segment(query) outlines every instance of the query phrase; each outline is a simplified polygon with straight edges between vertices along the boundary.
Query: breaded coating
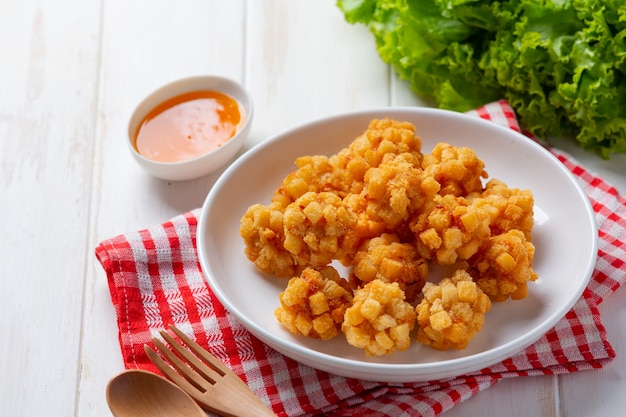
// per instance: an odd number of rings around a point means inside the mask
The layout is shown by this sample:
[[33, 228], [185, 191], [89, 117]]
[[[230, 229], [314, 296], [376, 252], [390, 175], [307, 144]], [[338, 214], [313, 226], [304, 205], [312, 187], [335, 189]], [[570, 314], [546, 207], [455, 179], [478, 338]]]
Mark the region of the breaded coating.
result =
[[[343, 200], [344, 204], [357, 216], [357, 221], [355, 225], [355, 231], [358, 237], [362, 239], [368, 239], [379, 236], [387, 230], [387, 226], [384, 220], [379, 217], [373, 219], [368, 215], [366, 210], [367, 202], [360, 193], [355, 194], [348, 194]], [[348, 264], [352, 261], [348, 260]]]
[[343, 198], [347, 193], [359, 193], [366, 173], [369, 168], [378, 167], [387, 156], [405, 154], [404, 158], [411, 163], [419, 168], [422, 160], [421, 147], [421, 140], [415, 135], [414, 126], [406, 122], [399, 122], [389, 119], [371, 121], [367, 130], [353, 141], [350, 146], [329, 157], [321, 155], [308, 155], [297, 158], [295, 162], [296, 170], [287, 175], [277, 190], [273, 200], [282, 202], [285, 207], [306, 192], [311, 191], [318, 192], [333, 191]]
[[491, 301], [472, 280], [471, 276], [465, 270], [457, 270], [452, 277], [441, 280], [438, 284], [427, 282], [422, 291], [425, 297], [416, 308], [418, 328], [417, 341], [438, 350], [459, 349], [464, 349], [477, 332], [481, 330], [485, 319], [485, 313], [491, 309]]
[[353, 287], [360, 287], [373, 280], [378, 279], [386, 283], [397, 282], [405, 294], [408, 302], [413, 303], [420, 292], [426, 280], [429, 270], [427, 261], [419, 256], [413, 243], [401, 243], [396, 235], [390, 234], [384, 234], [379, 237], [373, 238], [363, 243], [356, 254], [352, 263], [354, 267], [350, 276], [350, 281]]
[[344, 205], [342, 199], [332, 192], [307, 192], [298, 198], [285, 209], [283, 218], [284, 234], [284, 248], [296, 257], [298, 264], [303, 264], [317, 268], [325, 266], [334, 260], [353, 255], [357, 249], [360, 242], [355, 231], [357, 216], [348, 208]]
[[500, 302], [509, 299], [518, 300], [527, 297], [528, 293], [527, 285], [528, 281], [535, 281], [538, 277], [532, 266], [535, 250], [534, 244], [527, 240], [522, 231], [514, 229], [505, 233], [491, 237], [482, 247], [474, 260], [470, 261], [471, 266], [469, 271], [479, 287], [489, 296], [492, 301]]
[[478, 158], [472, 149], [465, 147], [457, 147], [440, 141], [433, 149], [431, 153], [424, 155], [422, 166], [426, 175], [434, 177], [438, 181], [441, 186], [439, 193], [442, 195], [466, 196], [471, 193], [483, 191], [482, 180], [488, 177], [484, 162]]
[[358, 193], [362, 190], [365, 173], [371, 166], [365, 158], [361, 155], [356, 155], [351, 152], [349, 148], [343, 148], [337, 153], [329, 157], [329, 161], [337, 172], [337, 176], [344, 181], [344, 186], [348, 189], [350, 193]]
[[337, 167], [338, 162], [336, 156], [330, 158], [322, 155], [315, 155], [311, 156], [303, 156], [296, 159], [295, 164], [297, 169], [290, 173], [284, 178], [272, 197], [272, 201], [279, 202], [285, 207], [307, 192], [333, 192], [342, 198], [352, 192], [360, 192], [362, 188], [363, 178], [362, 174], [353, 172], [348, 169]]
[[477, 251], [481, 244], [491, 236], [489, 216], [486, 211], [474, 206], [465, 198], [448, 194], [443, 196], [437, 195], [429, 204], [425, 205], [422, 211], [411, 220], [410, 227], [416, 237], [416, 245], [419, 255], [442, 265], [449, 265], [471, 258]]
[[[370, 122], [366, 131], [355, 139], [348, 147], [348, 151], [344, 156], [346, 161], [353, 159], [360, 159], [364, 161], [361, 165], [368, 168], [373, 167], [378, 167], [386, 156], [392, 154], [398, 155], [405, 153], [411, 155], [411, 162], [420, 167], [423, 156], [421, 150], [421, 140], [415, 133], [415, 129], [414, 125], [408, 122], [402, 122], [393, 120], [388, 118], [382, 119], [375, 119]], [[367, 169], [362, 171], [364, 175]]]
[[408, 221], [409, 217], [426, 203], [432, 200], [439, 190], [439, 184], [431, 177], [424, 176], [422, 170], [411, 162], [409, 153], [385, 157], [380, 165], [367, 171], [364, 179], [365, 185], [363, 190], [360, 194], [361, 203], [359, 205], [371, 220], [378, 222], [384, 222], [387, 231], [393, 231], [402, 223]]
[[300, 276], [291, 278], [286, 288], [279, 296], [280, 306], [274, 312], [276, 319], [292, 333], [325, 340], [333, 338], [339, 334], [345, 312], [351, 304], [352, 298], [352, 292], [347, 282], [341, 278], [335, 269], [329, 266], [317, 270], [310, 268], [303, 270]]
[[[275, 311], [276, 319], [293, 333], [326, 340], [343, 331], [349, 344], [364, 350], [365, 354], [377, 356], [407, 349], [413, 340], [439, 350], [463, 349], [481, 328], [492, 302], [526, 298], [529, 282], [539, 278], [533, 267], [535, 248], [531, 241], [534, 218], [534, 197], [530, 191], [510, 187], [500, 179], [489, 179], [484, 163], [472, 149], [439, 142], [429, 155], [421, 152], [422, 143], [411, 123], [384, 118], [371, 120], [366, 130], [334, 155], [304, 155], [295, 160], [295, 170], [285, 176], [271, 197], [269, 205], [253, 204], [241, 219], [240, 233], [244, 240], [246, 255], [260, 271], [291, 279], [280, 296], [280, 306]], [[456, 271], [453, 277], [427, 283], [429, 272], [439, 266]], [[343, 279], [331, 265], [337, 260], [347, 269], [347, 279]], [[410, 333], [417, 326], [417, 338]]]
[[245, 243], [245, 253], [249, 260], [253, 262], [259, 270], [280, 277], [292, 277], [299, 274], [303, 267], [299, 265], [294, 255], [284, 248], [283, 207], [278, 203], [272, 203], [268, 206], [256, 204], [249, 207], [240, 222], [240, 233]]
[[409, 348], [411, 341], [411, 332], [415, 325], [416, 315], [414, 309], [405, 299], [404, 293], [397, 282], [391, 283], [386, 283], [377, 278], [355, 291], [353, 303], [346, 311], [342, 328], [350, 345], [363, 349], [368, 356], [380, 356], [397, 351], [402, 351]]
[[479, 198], [475, 198], [472, 202], [472, 204], [485, 210], [490, 214], [490, 227], [492, 231], [492, 235], [498, 235], [512, 229], [517, 229], [522, 231], [525, 235], [527, 240], [531, 240], [532, 230], [534, 223], [534, 197], [530, 190], [522, 190], [515, 188], [509, 188], [503, 181], [496, 179], [491, 179], [486, 185], [485, 190], [481, 193]]

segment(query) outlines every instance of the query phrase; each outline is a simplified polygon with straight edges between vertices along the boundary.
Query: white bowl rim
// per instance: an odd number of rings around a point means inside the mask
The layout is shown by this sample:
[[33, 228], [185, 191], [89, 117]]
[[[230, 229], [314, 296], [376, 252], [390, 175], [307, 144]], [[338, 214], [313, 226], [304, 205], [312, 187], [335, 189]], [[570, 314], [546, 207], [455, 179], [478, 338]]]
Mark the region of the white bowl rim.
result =
[[[243, 146], [235, 140], [241, 134], [247, 132], [252, 121], [254, 110], [254, 104], [250, 92], [240, 83], [229, 77], [218, 75], [196, 75], [177, 79], [161, 86], [151, 92], [139, 102], [133, 111], [127, 125], [127, 143], [133, 155], [144, 163], [164, 167], [175, 167], [189, 164], [209, 158], [214, 154], [234, 146]], [[167, 162], [150, 159], [139, 153], [133, 144], [137, 126], [149, 111], [162, 102], [167, 99], [186, 92], [195, 91], [201, 88], [223, 92], [221, 88], [210, 87], [221, 84], [228, 85], [242, 97], [245, 98], [245, 102], [236, 97], [246, 112], [244, 123], [240, 126], [235, 135], [221, 146], [195, 157], [181, 161]], [[205, 87], [178, 88], [187, 84], [194, 85], [203, 84]], [[166, 94], [170, 89], [175, 92]]]

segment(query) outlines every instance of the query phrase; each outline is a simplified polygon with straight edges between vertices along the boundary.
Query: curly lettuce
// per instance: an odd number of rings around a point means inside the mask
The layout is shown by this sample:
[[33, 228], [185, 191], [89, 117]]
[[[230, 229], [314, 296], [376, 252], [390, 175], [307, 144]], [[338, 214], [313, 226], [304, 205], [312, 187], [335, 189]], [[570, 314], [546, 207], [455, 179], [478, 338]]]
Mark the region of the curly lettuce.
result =
[[517, 112], [523, 127], [541, 137], [571, 135], [586, 149], [595, 151], [605, 158], [617, 153], [626, 153], [626, 4], [621, 0], [515, 0], [507, 1], [477, 0], [338, 0], [337, 4], [350, 24], [365, 24], [374, 35], [377, 49], [382, 59], [394, 67], [400, 77], [409, 81], [413, 90], [422, 97], [433, 100], [441, 108], [464, 111], [501, 98], [506, 98]]

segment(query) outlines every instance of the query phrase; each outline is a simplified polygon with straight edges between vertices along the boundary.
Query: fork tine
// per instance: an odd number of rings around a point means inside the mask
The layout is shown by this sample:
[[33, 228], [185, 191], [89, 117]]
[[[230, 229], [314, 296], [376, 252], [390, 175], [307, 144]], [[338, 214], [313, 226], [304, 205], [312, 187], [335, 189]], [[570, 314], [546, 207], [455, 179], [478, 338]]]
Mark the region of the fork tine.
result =
[[168, 343], [171, 349], [175, 351], [186, 361], [186, 365], [178, 358], [170, 352], [176, 362], [180, 366], [184, 366], [184, 369], [177, 369], [184, 374], [187, 371], [192, 370], [196, 372], [203, 378], [212, 384], [216, 382], [216, 377], [221, 377], [225, 374], [221, 372], [216, 372], [213, 368], [208, 366], [203, 362], [188, 349], [176, 340], [170, 335], [164, 331], [160, 331], [161, 335]]
[[149, 346], [144, 343], [144, 350], [154, 365], [168, 378], [173, 382], [182, 388], [195, 399], [198, 400], [198, 388], [178, 373]]
[[215, 375], [211, 375], [211, 370], [200, 362], [193, 354], [186, 349], [168, 334], [161, 330], [160, 334], [169, 345], [169, 348], [163, 344], [160, 340], [153, 338], [153, 342], [162, 355], [166, 357], [170, 363], [170, 365], [199, 390], [205, 392], [207, 384], [213, 385], [216, 382]]
[[233, 373], [233, 371], [217, 358], [198, 344], [197, 342], [190, 338], [184, 333], [173, 325], [169, 325], [170, 329], [199, 357], [204, 360], [207, 365], [222, 376]]
[[165, 331], [159, 332], [169, 346], [157, 338], [152, 338], [154, 345], [161, 355], [157, 354], [153, 349], [146, 345], [143, 346], [151, 361], [171, 380], [182, 388], [198, 402], [205, 409], [221, 415], [233, 417], [237, 416], [246, 417], [275, 416], [272, 410], [266, 406], [237, 374], [177, 328], [171, 324], [170, 329], [180, 339], [181, 343]]
[[[206, 391], [205, 389], [199, 389], [195, 384], [188, 381], [187, 377], [190, 372], [194, 372], [188, 367], [184, 377], [177, 373], [174, 368], [158, 355], [151, 347], [144, 343], [144, 349], [149, 358], [160, 371], [173, 382], [181, 388], [188, 394], [203, 408], [213, 413], [221, 414], [223, 411], [220, 407], [216, 408], [210, 403], [206, 401], [203, 395]], [[165, 348], [165, 351], [169, 352], [161, 342], [157, 339], [153, 337], [153, 341], [161, 353]]]

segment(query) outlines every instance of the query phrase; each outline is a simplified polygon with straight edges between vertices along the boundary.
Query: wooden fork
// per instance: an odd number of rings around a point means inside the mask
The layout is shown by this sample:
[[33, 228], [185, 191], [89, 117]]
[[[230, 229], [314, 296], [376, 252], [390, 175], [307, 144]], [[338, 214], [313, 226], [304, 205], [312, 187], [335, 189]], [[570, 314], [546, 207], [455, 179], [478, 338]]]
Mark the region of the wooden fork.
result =
[[157, 338], [152, 338], [154, 345], [167, 361], [160, 356], [148, 344], [144, 345], [144, 349], [149, 358], [162, 373], [185, 391], [201, 405], [204, 409], [222, 416], [233, 417], [259, 417], [275, 415], [233, 371], [171, 324], [170, 329], [183, 341], [187, 348], [177, 341], [165, 331], [160, 332], [161, 336], [169, 344], [169, 348]]

